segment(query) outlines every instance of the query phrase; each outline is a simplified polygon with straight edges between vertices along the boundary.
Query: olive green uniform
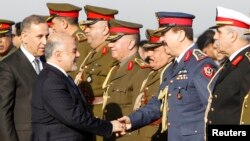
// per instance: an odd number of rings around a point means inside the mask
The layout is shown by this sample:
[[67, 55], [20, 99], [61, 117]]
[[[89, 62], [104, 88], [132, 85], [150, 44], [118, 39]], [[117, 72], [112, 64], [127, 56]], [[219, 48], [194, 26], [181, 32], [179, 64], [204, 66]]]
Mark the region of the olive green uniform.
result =
[[[140, 88], [143, 81], [147, 76], [150, 70], [146, 68], [142, 69], [141, 68], [134, 60], [136, 59], [134, 58], [140, 58], [138, 53], [137, 53], [132, 56], [126, 61], [120, 64], [120, 68], [118, 64], [114, 69], [113, 69], [109, 78], [108, 79], [107, 87], [106, 88], [107, 103], [104, 109], [104, 118], [107, 120], [115, 120], [123, 116], [123, 115], [127, 115], [131, 113], [133, 110], [134, 103], [140, 91]], [[117, 138], [116, 141], [120, 141], [137, 140], [138, 135], [137, 131], [136, 131], [122, 137]], [[115, 136], [111, 138], [105, 139], [106, 140], [114, 140]]]
[[250, 104], [250, 90], [248, 93], [244, 98], [244, 100], [242, 108], [241, 115], [240, 124], [244, 124], [242, 125], [246, 124], [249, 125], [250, 123], [250, 112], [249, 108]]
[[90, 103], [92, 106], [94, 115], [97, 117], [101, 118], [102, 116], [102, 111], [103, 97], [104, 89], [102, 89], [102, 85], [109, 71], [112, 67], [116, 61], [116, 60], [112, 58], [111, 53], [107, 45], [107, 42], [105, 42], [102, 44], [94, 50], [92, 50], [90, 54], [88, 56], [85, 63], [82, 66], [83, 72], [83, 76], [82, 74], [83, 81], [78, 85], [84, 95]]
[[[161, 68], [161, 69], [153, 71], [150, 72], [147, 78], [148, 79], [145, 79], [143, 84], [142, 85], [140, 94], [137, 98], [136, 101], [139, 102], [140, 100], [140, 104], [137, 104], [137, 102], [135, 108], [134, 106], [134, 110], [135, 110], [146, 105], [149, 100], [154, 96], [157, 96], [159, 90], [161, 75], [164, 68]], [[161, 119], [159, 119], [154, 122], [150, 124], [139, 129], [139, 134], [140, 138], [137, 140], [146, 141], [160, 141], [167, 140], [167, 134], [165, 133], [161, 133], [161, 127], [160, 129]]]
[[0, 56], [0, 61], [7, 57], [11, 54], [17, 50], [17, 47], [16, 49], [13, 45], [12, 47], [9, 48], [11, 48], [7, 54], [3, 56]]

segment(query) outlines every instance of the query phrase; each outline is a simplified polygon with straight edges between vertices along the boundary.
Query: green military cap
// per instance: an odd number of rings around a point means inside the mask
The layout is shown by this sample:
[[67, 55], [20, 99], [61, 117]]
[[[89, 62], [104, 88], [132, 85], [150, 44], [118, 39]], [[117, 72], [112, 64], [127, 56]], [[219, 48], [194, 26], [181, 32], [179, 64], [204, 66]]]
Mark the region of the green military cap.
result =
[[65, 17], [78, 18], [79, 16], [79, 11], [83, 9], [79, 7], [71, 4], [65, 3], [47, 3], [47, 6], [49, 10], [50, 15], [52, 18], [56, 16], [61, 17]]
[[110, 34], [108, 38], [107, 37], [106, 41], [113, 41], [113, 42], [119, 39], [123, 36], [125, 35], [138, 34], [140, 33], [140, 30], [139, 29], [143, 27], [143, 25], [135, 23], [123, 21], [121, 20], [117, 20], [113, 19], [109, 21], [109, 27], [110, 31], [109, 29]]
[[158, 30], [147, 29], [146, 32], [146, 36], [148, 41], [146, 41], [148, 42], [141, 47], [146, 48], [153, 48], [158, 47], [162, 45], [162, 42], [160, 42], [161, 33], [159, 32], [155, 32]]
[[1, 19], [0, 20], [0, 35], [4, 35], [10, 33], [12, 30], [12, 25], [16, 24], [15, 23], [15, 22], [9, 20]]
[[116, 14], [118, 14], [118, 10], [106, 8], [94, 6], [89, 5], [85, 5], [87, 6], [84, 6], [85, 12], [87, 16], [87, 20], [83, 23], [86, 25], [90, 25], [96, 23], [98, 21], [102, 20], [107, 21], [111, 19], [114, 19]]

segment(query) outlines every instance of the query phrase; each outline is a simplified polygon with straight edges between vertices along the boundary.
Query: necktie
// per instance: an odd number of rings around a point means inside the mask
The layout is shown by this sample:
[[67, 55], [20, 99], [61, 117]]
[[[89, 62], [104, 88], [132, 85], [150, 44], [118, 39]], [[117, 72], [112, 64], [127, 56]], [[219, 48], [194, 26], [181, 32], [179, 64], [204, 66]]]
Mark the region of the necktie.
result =
[[39, 59], [35, 58], [33, 62], [34, 62], [35, 68], [36, 73], [39, 74], [41, 69], [40, 70]]

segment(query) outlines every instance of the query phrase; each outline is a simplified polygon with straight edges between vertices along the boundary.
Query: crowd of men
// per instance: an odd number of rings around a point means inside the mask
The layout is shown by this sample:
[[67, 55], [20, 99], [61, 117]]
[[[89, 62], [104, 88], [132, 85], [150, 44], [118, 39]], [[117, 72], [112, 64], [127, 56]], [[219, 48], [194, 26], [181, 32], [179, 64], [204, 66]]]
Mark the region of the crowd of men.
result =
[[[26, 17], [20, 22], [16, 23], [6, 19], [0, 19], [0, 139], [4, 141], [84, 141], [135, 141], [139, 140], [146, 141], [202, 141], [207, 140], [207, 127], [211, 125], [239, 125], [250, 124], [249, 96], [250, 80], [250, 17], [234, 10], [218, 6], [215, 26], [209, 28], [194, 41], [193, 32], [193, 21], [196, 17], [190, 13], [169, 11], [163, 12], [156, 12], [156, 21], [160, 26], [156, 29], [146, 29], [147, 40], [140, 40], [140, 29], [142, 24], [115, 18], [119, 10], [89, 5], [83, 6], [87, 18], [80, 22], [78, 18], [82, 8], [68, 3], [47, 3], [49, 15], [31, 15]], [[15, 24], [15, 30], [11, 29]]]

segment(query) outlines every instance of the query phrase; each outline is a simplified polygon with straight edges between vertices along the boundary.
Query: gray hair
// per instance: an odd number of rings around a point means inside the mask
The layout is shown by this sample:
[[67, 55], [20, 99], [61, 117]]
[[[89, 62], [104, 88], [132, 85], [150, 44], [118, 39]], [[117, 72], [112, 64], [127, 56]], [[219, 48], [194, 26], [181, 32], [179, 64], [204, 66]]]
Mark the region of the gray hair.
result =
[[42, 17], [38, 15], [31, 15], [27, 17], [21, 22], [21, 32], [25, 31], [29, 29], [30, 29], [31, 25], [34, 24], [47, 23], [45, 19]]
[[63, 48], [64, 45], [65, 47], [65, 41], [71, 39], [69, 38], [74, 38], [69, 35], [65, 33], [52, 33], [48, 38], [47, 45], [46, 43], [45, 50], [45, 56], [46, 60], [51, 58], [53, 54], [54, 51], [59, 48]]

